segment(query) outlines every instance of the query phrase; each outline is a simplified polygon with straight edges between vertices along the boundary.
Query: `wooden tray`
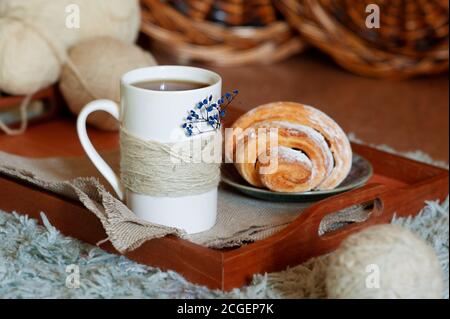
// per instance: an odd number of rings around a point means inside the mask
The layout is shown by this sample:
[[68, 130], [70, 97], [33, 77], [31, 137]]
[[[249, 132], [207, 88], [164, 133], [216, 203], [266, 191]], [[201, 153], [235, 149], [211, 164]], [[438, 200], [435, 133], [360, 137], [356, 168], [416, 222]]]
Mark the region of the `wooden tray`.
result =
[[[424, 205], [425, 200], [444, 199], [448, 193], [448, 171], [393, 155], [365, 146], [353, 144], [353, 149], [371, 162], [374, 168], [374, 175], [366, 186], [318, 202], [303, 212], [298, 218], [282, 231], [266, 239], [235, 249], [217, 250], [206, 248], [172, 236], [148, 241], [135, 251], [126, 254], [127, 257], [140, 263], [158, 267], [164, 270], [170, 269], [179, 272], [192, 282], [219, 289], [228, 290], [248, 283], [253, 274], [283, 270], [288, 266], [300, 264], [308, 259], [334, 250], [344, 238], [370, 225], [389, 222], [395, 213], [399, 216], [416, 215]], [[63, 233], [94, 245], [107, 236], [96, 217], [78, 203], [4, 177], [0, 176], [0, 209], [7, 211], [16, 211], [38, 219], [41, 211], [45, 212], [51, 223]], [[81, 155], [82, 151], [76, 138], [74, 120], [59, 120], [31, 127], [24, 136], [8, 137], [0, 135], [0, 150], [35, 157], [62, 155]], [[323, 217], [346, 207], [371, 201], [375, 203], [371, 216], [366, 222], [350, 224], [336, 231], [319, 236], [318, 228]], [[117, 148], [117, 134], [91, 130], [90, 135], [95, 145], [100, 149]], [[117, 253], [109, 242], [101, 246], [108, 252]]]

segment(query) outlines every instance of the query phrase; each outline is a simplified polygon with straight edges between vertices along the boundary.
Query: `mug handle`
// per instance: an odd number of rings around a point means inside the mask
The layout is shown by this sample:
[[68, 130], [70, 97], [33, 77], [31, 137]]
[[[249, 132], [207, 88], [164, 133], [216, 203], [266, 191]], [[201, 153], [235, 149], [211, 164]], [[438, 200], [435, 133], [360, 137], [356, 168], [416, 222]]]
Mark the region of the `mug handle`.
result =
[[92, 112], [99, 111], [104, 111], [110, 114], [119, 121], [119, 107], [117, 103], [113, 101], [104, 99], [96, 100], [89, 103], [84, 107], [78, 116], [77, 121], [77, 131], [79, 139], [84, 150], [93, 164], [103, 176], [110, 184], [120, 200], [124, 200], [124, 195], [123, 186], [118, 175], [116, 175], [109, 165], [108, 165], [98, 153], [92, 144], [88, 136], [86, 128], [86, 122], [87, 118]]

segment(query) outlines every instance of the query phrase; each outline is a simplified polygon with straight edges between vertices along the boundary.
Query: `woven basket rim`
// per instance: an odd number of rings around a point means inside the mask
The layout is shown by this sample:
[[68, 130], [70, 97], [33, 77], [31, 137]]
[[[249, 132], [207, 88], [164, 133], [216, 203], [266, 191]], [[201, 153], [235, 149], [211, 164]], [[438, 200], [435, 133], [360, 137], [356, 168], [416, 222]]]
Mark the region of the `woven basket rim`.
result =
[[[264, 26], [226, 26], [210, 21], [194, 21], [183, 15], [167, 4], [153, 0], [142, 0], [142, 18], [141, 31], [146, 34], [163, 47], [183, 60], [197, 60], [222, 65], [239, 65], [253, 63], [270, 63], [281, 60], [304, 50], [305, 46], [299, 37], [293, 34], [292, 29], [286, 21], [278, 20]], [[191, 39], [197, 35], [200, 39], [197, 43]], [[162, 15], [156, 17], [156, 13]], [[154, 9], [159, 9], [157, 13]]]
[[[307, 0], [302, 0], [301, 4], [296, 0], [278, 0], [277, 6], [292, 27], [296, 29], [307, 42], [327, 53], [339, 64], [345, 68], [359, 74], [380, 77], [404, 78], [424, 74], [439, 73], [448, 69], [448, 38], [426, 52], [411, 52], [407, 50], [386, 50], [366, 41], [344, 25], [322, 7], [319, 1]], [[298, 13], [303, 4], [303, 11], [309, 13], [304, 15]]]

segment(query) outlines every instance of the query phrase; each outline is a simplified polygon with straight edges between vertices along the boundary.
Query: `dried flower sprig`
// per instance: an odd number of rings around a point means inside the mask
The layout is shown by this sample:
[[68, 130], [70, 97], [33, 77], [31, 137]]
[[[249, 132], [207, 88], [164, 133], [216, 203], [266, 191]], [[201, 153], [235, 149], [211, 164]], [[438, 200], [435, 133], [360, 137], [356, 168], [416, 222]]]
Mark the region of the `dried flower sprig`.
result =
[[220, 129], [221, 125], [221, 119], [225, 117], [227, 112], [227, 108], [238, 94], [238, 90], [233, 90], [231, 94], [228, 92], [214, 103], [212, 99], [212, 95], [196, 104], [194, 109], [190, 110], [182, 126], [187, 136], [190, 136], [213, 131]]

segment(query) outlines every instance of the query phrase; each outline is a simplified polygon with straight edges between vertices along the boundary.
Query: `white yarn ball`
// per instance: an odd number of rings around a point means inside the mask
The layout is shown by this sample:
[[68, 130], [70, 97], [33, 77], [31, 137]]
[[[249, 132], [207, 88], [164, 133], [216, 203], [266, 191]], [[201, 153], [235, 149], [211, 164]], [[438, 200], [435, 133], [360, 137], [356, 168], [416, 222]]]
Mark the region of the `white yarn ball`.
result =
[[[57, 81], [68, 49], [81, 40], [101, 35], [114, 37], [129, 43], [135, 42], [138, 33], [140, 21], [140, 10], [138, 0], [56, 0], [0, 0], [0, 90], [8, 93], [17, 95], [33, 93]], [[66, 20], [72, 12], [66, 12], [66, 8], [73, 4], [78, 5], [80, 17], [80, 28], [67, 28]]]
[[57, 58], [47, 44], [34, 32], [30, 32], [19, 22], [12, 20], [0, 19], [0, 91], [16, 95], [24, 95], [33, 93], [57, 81], [60, 70], [60, 64]]
[[355, 299], [360, 298], [366, 299], [417, 298], [442, 298], [443, 286], [442, 271], [437, 257], [434, 251], [426, 242], [410, 231], [397, 225], [388, 224], [373, 226], [346, 238], [336, 252], [331, 255], [326, 277], [326, 285], [328, 297], [333, 298]]

